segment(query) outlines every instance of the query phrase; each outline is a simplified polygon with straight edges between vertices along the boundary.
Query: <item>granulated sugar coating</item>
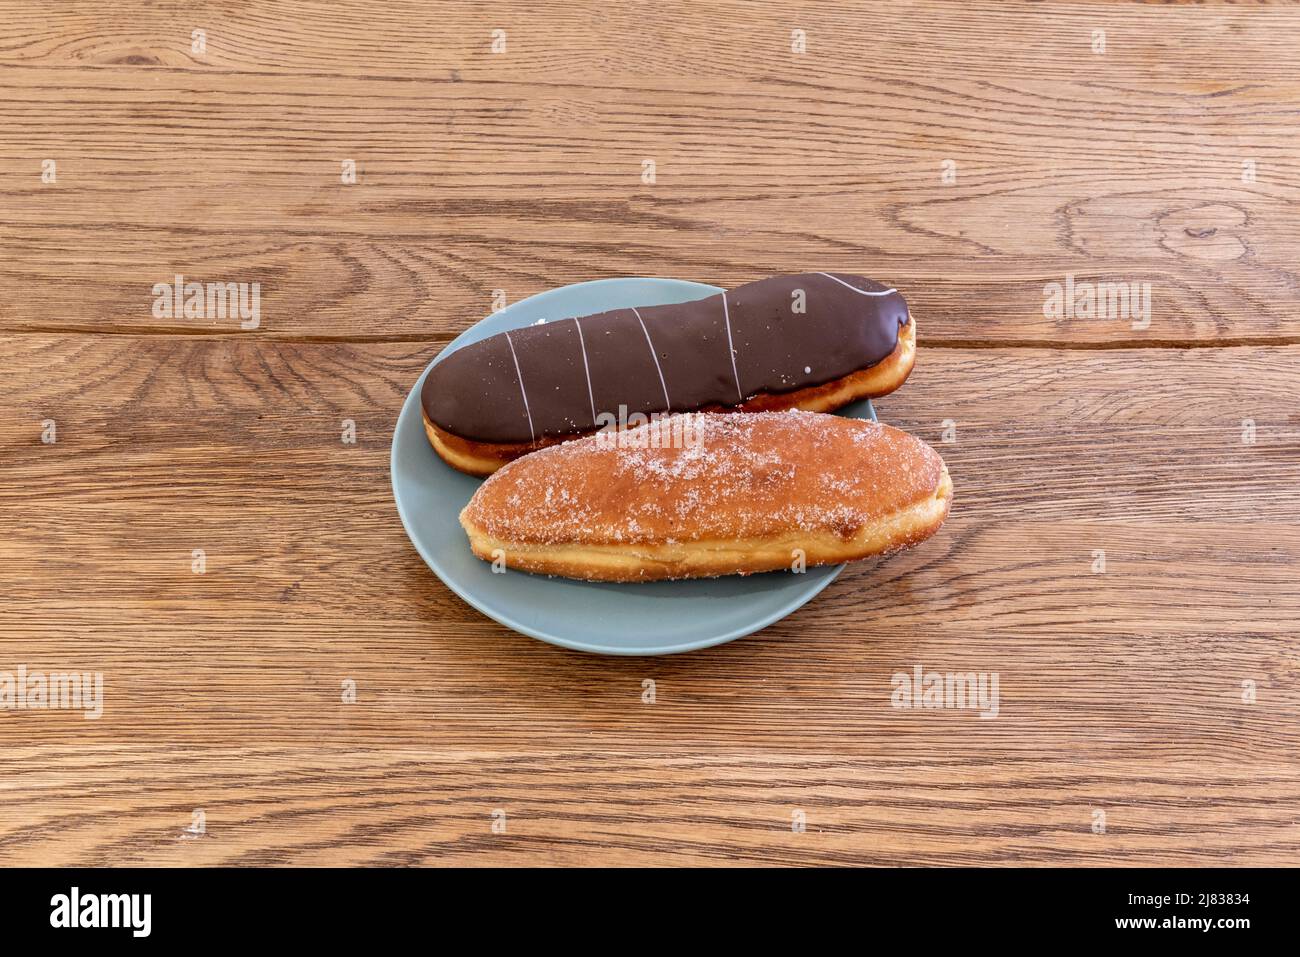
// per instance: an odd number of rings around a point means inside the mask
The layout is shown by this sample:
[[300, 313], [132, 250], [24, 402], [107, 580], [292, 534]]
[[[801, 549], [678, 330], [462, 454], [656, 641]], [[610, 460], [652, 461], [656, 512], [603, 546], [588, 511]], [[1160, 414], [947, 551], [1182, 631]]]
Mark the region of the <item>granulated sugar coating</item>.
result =
[[590, 436], [534, 452], [503, 467], [485, 481], [466, 508], [464, 517], [493, 538], [530, 545], [674, 543], [710, 539], [745, 539], [801, 531], [831, 532], [848, 539], [866, 524], [934, 495], [944, 466], [938, 454], [920, 440], [889, 426], [821, 413], [786, 411], [763, 413], [693, 413], [662, 419], [623, 433]]

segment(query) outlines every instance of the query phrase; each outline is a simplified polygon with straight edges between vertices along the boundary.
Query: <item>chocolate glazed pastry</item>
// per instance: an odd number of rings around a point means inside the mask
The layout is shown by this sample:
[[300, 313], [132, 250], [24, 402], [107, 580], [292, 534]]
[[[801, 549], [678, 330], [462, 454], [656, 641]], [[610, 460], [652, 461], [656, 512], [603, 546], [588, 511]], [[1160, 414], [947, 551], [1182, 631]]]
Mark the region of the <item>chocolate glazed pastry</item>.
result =
[[902, 385], [910, 372], [915, 358], [915, 323], [898, 291], [859, 276], [807, 273], [765, 279], [687, 303], [620, 309], [584, 317], [560, 319], [494, 336], [454, 352], [431, 368], [421, 392], [425, 429], [436, 452], [454, 468], [481, 476], [530, 451], [593, 432], [612, 423], [639, 422], [638, 416], [695, 411], [833, 410], [858, 399], [886, 395]]

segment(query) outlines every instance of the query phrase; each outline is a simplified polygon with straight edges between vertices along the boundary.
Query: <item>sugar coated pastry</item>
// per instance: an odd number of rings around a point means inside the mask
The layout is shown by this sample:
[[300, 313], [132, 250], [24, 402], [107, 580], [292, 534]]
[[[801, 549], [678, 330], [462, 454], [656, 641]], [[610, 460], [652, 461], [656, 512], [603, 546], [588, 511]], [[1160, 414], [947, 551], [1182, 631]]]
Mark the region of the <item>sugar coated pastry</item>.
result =
[[433, 448], [451, 465], [470, 474], [487, 475], [518, 456], [571, 438], [660, 413], [711, 411], [833, 410], [858, 399], [884, 395], [899, 387], [911, 371], [915, 356], [915, 323], [900, 292], [860, 276], [814, 272], [765, 279], [685, 303], [624, 308], [582, 317], [560, 318], [490, 337], [449, 354], [430, 370], [421, 393], [425, 429]]
[[686, 414], [659, 418], [639, 428], [617, 433], [601, 433], [543, 449], [505, 465], [482, 484], [459, 517], [475, 555], [487, 561], [502, 559], [508, 569], [591, 580], [640, 581], [755, 573], [850, 561], [914, 545], [938, 531], [951, 505], [952, 484], [941, 457], [921, 440], [890, 426], [831, 415], [792, 410], [783, 412]]

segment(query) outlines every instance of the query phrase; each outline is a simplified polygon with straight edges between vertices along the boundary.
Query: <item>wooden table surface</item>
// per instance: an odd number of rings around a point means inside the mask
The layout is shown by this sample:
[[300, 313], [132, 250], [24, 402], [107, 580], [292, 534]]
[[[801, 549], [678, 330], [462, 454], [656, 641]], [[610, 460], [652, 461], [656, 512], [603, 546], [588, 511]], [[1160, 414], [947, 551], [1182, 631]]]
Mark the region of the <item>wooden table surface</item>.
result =
[[[38, 4], [3, 0], [0, 24], [0, 672], [103, 672], [103, 711], [0, 710], [0, 864], [1295, 864], [1300, 862], [1300, 410], [1300, 80], [1300, 8], [989, 3], [833, 4], [351, 2]], [[919, 321], [918, 367], [879, 414], [936, 445], [955, 477], [955, 508], [941, 534], [913, 552], [847, 570], [817, 599], [778, 625], [723, 647], [667, 659], [615, 659], [565, 651], [509, 632], [467, 607], [426, 568], [402, 532], [389, 489], [388, 444], [401, 402], [431, 356], [494, 306], [575, 281], [629, 275], [678, 277], [725, 285], [806, 269], [864, 273], [900, 287]], [[891, 676], [923, 669], [1000, 675], [999, 715], [891, 707]], [[199, 282], [260, 282], [260, 321], [155, 316], [153, 286], [178, 274]], [[1150, 283], [1150, 322], [1049, 314], [1050, 283]]]

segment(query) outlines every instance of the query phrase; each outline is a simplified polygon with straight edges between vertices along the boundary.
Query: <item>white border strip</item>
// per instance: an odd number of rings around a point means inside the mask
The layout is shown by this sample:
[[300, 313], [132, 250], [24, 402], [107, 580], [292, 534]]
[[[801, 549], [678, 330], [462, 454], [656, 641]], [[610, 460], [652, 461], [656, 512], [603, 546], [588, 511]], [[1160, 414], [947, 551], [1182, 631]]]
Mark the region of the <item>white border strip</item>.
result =
[[507, 331], [505, 336], [510, 347], [515, 366], [527, 417], [529, 423], [531, 440], [535, 442], [536, 437], [528, 401], [520, 368], [515, 350], [511, 339]]
[[591, 410], [593, 427], [597, 426], [596, 412], [594, 405], [594, 395], [591, 382], [587, 354], [585, 348], [585, 342], [579, 320], [576, 316], [573, 320], [578, 332], [586, 376]]
[[829, 274], [820, 271], [818, 274], [830, 279], [861, 295], [868, 296], [883, 296], [898, 292], [895, 288], [890, 288], [883, 291], [866, 291], [853, 286]]
[[638, 311], [635, 307], [630, 307], [636, 316], [640, 324], [644, 334], [658, 373], [663, 391], [667, 408], [667, 411], [671, 412], [671, 405], [666, 384], [655, 348], [654, 347], [644, 322]]
[[724, 311], [724, 320], [726, 327], [729, 351], [736, 386], [740, 403], [744, 403], [744, 395], [739, 382], [735, 356], [735, 351], [732, 338], [732, 334], [729, 319], [729, 310], [726, 298], [726, 293], [724, 290], [721, 294]]

